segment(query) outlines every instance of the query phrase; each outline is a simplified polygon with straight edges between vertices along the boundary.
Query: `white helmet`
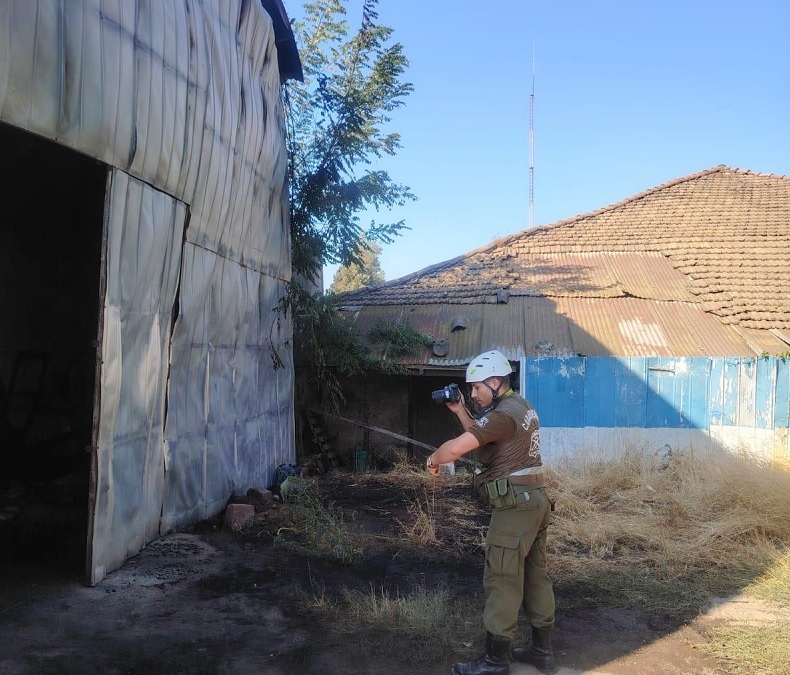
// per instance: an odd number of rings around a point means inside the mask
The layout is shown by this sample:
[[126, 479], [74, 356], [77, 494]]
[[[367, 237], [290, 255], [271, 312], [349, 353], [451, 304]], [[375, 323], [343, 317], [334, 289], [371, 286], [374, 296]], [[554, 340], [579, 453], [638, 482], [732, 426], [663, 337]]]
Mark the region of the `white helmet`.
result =
[[473, 359], [467, 368], [466, 373], [466, 383], [482, 382], [490, 377], [505, 377], [510, 375], [512, 368], [509, 361], [500, 351], [492, 350], [481, 354]]

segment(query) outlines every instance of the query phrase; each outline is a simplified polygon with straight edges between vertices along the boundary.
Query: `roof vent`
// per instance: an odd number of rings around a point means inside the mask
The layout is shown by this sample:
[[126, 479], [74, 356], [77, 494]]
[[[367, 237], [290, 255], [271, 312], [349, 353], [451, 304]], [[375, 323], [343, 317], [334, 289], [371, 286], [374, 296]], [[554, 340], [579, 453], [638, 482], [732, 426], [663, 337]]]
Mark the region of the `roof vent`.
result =
[[438, 357], [443, 357], [447, 355], [449, 350], [448, 342], [446, 339], [434, 340], [432, 351], [434, 355]]
[[508, 304], [509, 294], [507, 290], [502, 289], [502, 290], [497, 291], [496, 300], [497, 304]]
[[466, 329], [467, 325], [464, 317], [458, 317], [453, 320], [451, 327], [451, 332], [455, 332], [457, 330], [461, 330]]

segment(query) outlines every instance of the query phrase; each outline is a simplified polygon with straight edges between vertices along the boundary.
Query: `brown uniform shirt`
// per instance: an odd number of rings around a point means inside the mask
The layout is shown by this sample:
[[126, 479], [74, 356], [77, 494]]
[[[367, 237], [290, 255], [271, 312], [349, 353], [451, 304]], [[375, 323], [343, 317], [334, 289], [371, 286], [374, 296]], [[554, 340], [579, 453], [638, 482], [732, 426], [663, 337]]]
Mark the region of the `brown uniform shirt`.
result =
[[522, 469], [541, 465], [539, 420], [536, 412], [529, 402], [511, 390], [502, 399], [496, 408], [479, 419], [467, 431], [473, 434], [482, 446], [477, 451], [477, 456], [483, 466], [480, 473], [475, 476], [475, 486], [479, 487], [482, 483], [504, 477]]

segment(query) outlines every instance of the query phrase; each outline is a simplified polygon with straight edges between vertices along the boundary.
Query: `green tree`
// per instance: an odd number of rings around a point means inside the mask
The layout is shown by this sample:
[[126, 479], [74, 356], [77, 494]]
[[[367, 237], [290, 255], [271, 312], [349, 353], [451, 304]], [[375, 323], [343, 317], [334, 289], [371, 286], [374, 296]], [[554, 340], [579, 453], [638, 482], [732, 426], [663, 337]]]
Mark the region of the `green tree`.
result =
[[379, 244], [363, 241], [364, 247], [359, 256], [359, 261], [342, 266], [336, 272], [330, 288], [331, 293], [340, 293], [354, 290], [364, 287], [373, 287], [381, 284], [386, 280], [379, 259], [382, 249]]
[[401, 106], [413, 87], [402, 79], [409, 63], [400, 43], [389, 44], [393, 29], [377, 24], [376, 0], [364, 0], [360, 27], [351, 37], [343, 0], [315, 0], [304, 5], [304, 19], [294, 22], [294, 32], [302, 61], [304, 82], [289, 81], [285, 90], [294, 273], [302, 278], [314, 279], [317, 271], [326, 264], [359, 262], [364, 248], [362, 241], [389, 243], [406, 227], [403, 221], [387, 223], [372, 221], [363, 228], [359, 214], [367, 210], [386, 210], [415, 198], [407, 186], [394, 182], [386, 171], [369, 169], [372, 160], [396, 153], [400, 146], [400, 134], [384, 130], [393, 111]]
[[[395, 154], [400, 147], [400, 135], [385, 129], [392, 112], [403, 105], [413, 86], [403, 80], [408, 61], [400, 43], [391, 43], [392, 29], [377, 24], [377, 0], [364, 0], [360, 27], [353, 34], [347, 21], [344, 0], [315, 0], [304, 5], [304, 16], [292, 26], [302, 62], [304, 82], [288, 81], [284, 90], [286, 113], [291, 220], [293, 278], [281, 300], [277, 320], [289, 311], [293, 318], [297, 407], [317, 401], [336, 410], [344, 399], [337, 375], [352, 376], [375, 368], [389, 373], [398, 366], [393, 360], [375, 356], [365, 341], [343, 318], [333, 303], [333, 296], [310, 292], [305, 281], [314, 281], [317, 273], [325, 264], [363, 264], [365, 249], [390, 242], [406, 228], [403, 221], [359, 223], [361, 212], [383, 212], [415, 198], [408, 187], [392, 180], [387, 171], [370, 169], [372, 161]], [[282, 361], [274, 348], [271, 354], [276, 366]]]

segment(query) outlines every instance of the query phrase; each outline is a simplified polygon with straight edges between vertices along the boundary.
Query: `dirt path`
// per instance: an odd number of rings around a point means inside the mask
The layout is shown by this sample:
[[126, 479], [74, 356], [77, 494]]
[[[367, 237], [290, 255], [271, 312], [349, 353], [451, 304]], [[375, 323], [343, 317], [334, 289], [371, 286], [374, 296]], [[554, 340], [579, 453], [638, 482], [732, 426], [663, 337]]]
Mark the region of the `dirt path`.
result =
[[[296, 587], [306, 582], [313, 571], [309, 562], [272, 546], [260, 546], [221, 530], [171, 535], [155, 542], [96, 587], [87, 589], [75, 574], [72, 579], [50, 572], [5, 565], [0, 583], [0, 675], [56, 674], [237, 675], [390, 674], [416, 672], [428, 675], [448, 673], [452, 658], [445, 665], [419, 670], [406, 669], [397, 660], [362, 657], [329, 627], [302, 616], [296, 607]], [[588, 673], [617, 675], [650, 674], [708, 674], [729, 672], [723, 663], [706, 656], [691, 645], [704, 639], [695, 624], [676, 627], [666, 620], [632, 611], [601, 608], [569, 611], [559, 615], [555, 643], [560, 674]], [[742, 620], [744, 605], [738, 600], [715, 607], [710, 620]], [[537, 672], [527, 666], [513, 666], [513, 675], [525, 675]], [[770, 607], [767, 616], [755, 616], [754, 620], [770, 620]]]

